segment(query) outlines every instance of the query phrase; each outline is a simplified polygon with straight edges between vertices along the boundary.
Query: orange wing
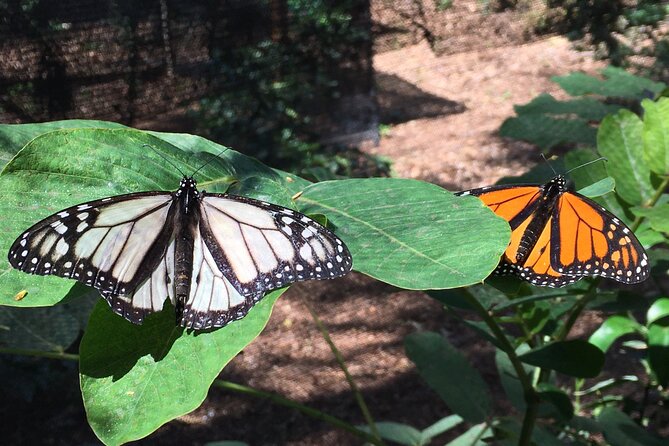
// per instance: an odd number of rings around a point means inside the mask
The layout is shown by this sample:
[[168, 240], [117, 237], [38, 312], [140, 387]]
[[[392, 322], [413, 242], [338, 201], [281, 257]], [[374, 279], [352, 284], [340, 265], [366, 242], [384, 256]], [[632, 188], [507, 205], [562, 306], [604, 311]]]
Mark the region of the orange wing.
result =
[[566, 275], [579, 277], [595, 275], [616, 280], [623, 283], [638, 283], [647, 279], [649, 271], [648, 257], [634, 233], [618, 218], [590, 199], [574, 192], [564, 192], [553, 214], [557, 217], [557, 224], [552, 223], [552, 229], [555, 234], [552, 239], [552, 250], [551, 264], [560, 272]]
[[539, 186], [494, 186], [487, 188], [476, 189], [459, 195], [471, 194], [477, 196], [498, 215], [508, 221], [512, 230], [510, 242], [502, 257], [500, 264], [496, 270], [496, 274], [513, 274], [535, 285], [543, 286], [560, 287], [573, 282], [579, 279], [558, 272], [551, 265], [551, 239], [552, 217], [547, 220], [529, 253], [521, 261], [517, 257], [522, 242], [527, 236], [527, 231], [529, 224], [537, 218], [541, 218], [543, 189]]

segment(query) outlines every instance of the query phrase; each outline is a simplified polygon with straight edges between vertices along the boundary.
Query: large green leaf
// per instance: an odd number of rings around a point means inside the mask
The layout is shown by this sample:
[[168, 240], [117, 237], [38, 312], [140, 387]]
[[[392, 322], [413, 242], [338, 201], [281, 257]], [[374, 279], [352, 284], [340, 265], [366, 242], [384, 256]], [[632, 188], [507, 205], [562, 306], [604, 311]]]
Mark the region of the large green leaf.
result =
[[519, 359], [523, 362], [543, 368], [551, 369], [570, 376], [586, 378], [591, 378], [597, 376], [601, 370], [604, 363], [604, 354], [600, 349], [585, 341], [579, 340], [570, 340], [553, 342], [531, 350], [519, 356]]
[[[38, 220], [71, 205], [102, 197], [145, 190], [175, 190], [181, 177], [177, 169], [190, 173], [207, 163], [197, 174], [201, 186], [214, 191], [224, 191], [233, 183], [241, 190], [247, 183], [256, 184], [259, 178], [267, 178], [262, 187], [255, 188], [252, 196], [281, 204], [291, 203], [292, 186], [281, 187], [281, 183], [290, 183], [274, 171], [251, 159], [231, 150], [226, 151], [217, 157], [207, 154], [185, 153], [174, 146], [145, 132], [129, 129], [72, 129], [45, 133], [30, 141], [4, 169], [0, 178], [0, 217], [5, 229], [0, 235], [0, 244], [6, 252], [15, 238]], [[45, 306], [60, 301], [74, 283], [64, 278], [31, 276], [12, 269], [6, 260], [2, 260], [2, 272], [0, 279], [0, 304], [16, 306]], [[184, 147], [191, 147], [193, 142], [204, 144], [202, 139], [182, 134]], [[21, 290], [28, 290], [27, 298], [16, 302], [12, 297]], [[217, 154], [225, 148], [217, 145]]]
[[665, 203], [656, 205], [650, 208], [640, 206], [634, 207], [630, 210], [637, 216], [644, 217], [647, 219], [650, 226], [653, 230], [660, 232], [669, 233], [669, 204]]
[[559, 101], [549, 94], [543, 93], [532, 99], [529, 103], [522, 105], [514, 106], [514, 109], [518, 115], [540, 114], [567, 117], [577, 116], [587, 121], [599, 121], [609, 114], [617, 112], [622, 106], [614, 104], [606, 104], [593, 98], [588, 97], [564, 101]]
[[112, 122], [91, 120], [67, 120], [63, 121], [56, 121], [43, 123], [11, 125], [5, 124], [0, 124], [0, 164], [4, 165], [7, 162], [26, 144], [34, 138], [42, 134], [55, 130], [70, 128], [126, 128], [121, 124]]
[[649, 168], [653, 171], [661, 175], [669, 175], [669, 98], [661, 98], [656, 102], [645, 100], [641, 103], [644, 109], [644, 128], [643, 133], [644, 151]]
[[482, 422], [489, 416], [492, 410], [492, 403], [488, 386], [477, 371], [468, 362], [465, 357], [448, 343], [441, 335], [431, 332], [420, 332], [409, 335], [405, 340], [405, 346], [407, 355], [416, 365], [421, 376], [433, 390], [437, 392], [451, 410], [467, 421], [473, 423]]
[[277, 290], [265, 297], [242, 319], [210, 332], [188, 332], [175, 325], [173, 312], [164, 311], [150, 315], [141, 326], [128, 323], [113, 313], [106, 303], [100, 301], [94, 312], [80, 345], [80, 374], [82, 395], [89, 423], [98, 437], [106, 444], [119, 444], [145, 437], [163, 424], [196, 408], [203, 402], [211, 384], [226, 364], [260, 333], [269, 318], [272, 306], [284, 290]]
[[350, 249], [356, 270], [388, 283], [408, 289], [432, 289], [465, 286], [482, 281], [497, 265], [500, 256], [508, 244], [509, 230], [507, 223], [493, 214], [482, 202], [474, 197], [456, 197], [438, 186], [414, 180], [402, 179], [372, 178], [322, 182], [309, 186], [296, 201], [300, 211], [307, 213], [325, 214]]
[[607, 168], [608, 172], [616, 181], [617, 192], [626, 202], [636, 205], [645, 204], [655, 194], [650, 178], [650, 171], [644, 159], [643, 152], [643, 124], [638, 116], [627, 110], [622, 110], [617, 114], [606, 117], [601, 124], [597, 136], [597, 144], [599, 152], [608, 159]]

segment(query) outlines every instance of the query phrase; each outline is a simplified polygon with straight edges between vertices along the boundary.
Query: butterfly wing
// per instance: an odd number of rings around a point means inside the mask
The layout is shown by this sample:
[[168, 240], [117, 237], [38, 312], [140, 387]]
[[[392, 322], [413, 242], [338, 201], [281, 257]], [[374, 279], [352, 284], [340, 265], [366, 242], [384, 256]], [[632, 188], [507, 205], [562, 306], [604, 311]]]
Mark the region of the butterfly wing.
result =
[[552, 216], [552, 263], [559, 272], [566, 275], [580, 277], [591, 275], [596, 275], [630, 284], [640, 282], [646, 279], [650, 272], [647, 255], [632, 231], [618, 218], [592, 200], [575, 192], [565, 192], [561, 196]]
[[173, 221], [174, 215], [172, 194], [161, 192], [145, 192], [117, 196], [80, 204], [54, 214], [37, 223], [26, 231], [14, 242], [9, 252], [9, 261], [12, 266], [24, 272], [42, 275], [54, 275], [73, 279], [98, 289], [110, 304], [115, 312], [136, 323], [140, 323], [147, 312], [159, 310], [168, 294], [167, 284], [173, 276], [173, 260], [171, 267], [166, 255], [173, 233]]
[[257, 200], [225, 194], [202, 194], [200, 205], [199, 239], [194, 244], [194, 272], [191, 284], [191, 293], [184, 309], [184, 326], [202, 329], [224, 325], [229, 321], [243, 317], [256, 302], [268, 292], [294, 282], [312, 279], [328, 279], [344, 275], [350, 271], [352, 264], [350, 253], [341, 239], [312, 219], [293, 210]]

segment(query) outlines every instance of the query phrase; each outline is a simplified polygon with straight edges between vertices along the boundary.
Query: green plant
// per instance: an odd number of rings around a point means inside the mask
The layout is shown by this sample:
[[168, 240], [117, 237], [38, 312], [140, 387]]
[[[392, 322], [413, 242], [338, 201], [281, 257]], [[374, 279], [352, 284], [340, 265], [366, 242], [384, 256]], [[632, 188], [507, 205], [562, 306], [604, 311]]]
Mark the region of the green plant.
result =
[[[314, 184], [293, 175], [274, 170], [232, 150], [223, 151], [220, 145], [191, 135], [144, 132], [109, 123], [90, 121], [68, 121], [64, 122], [0, 127], [0, 137], [10, 161], [1, 173], [2, 195], [0, 214], [6, 229], [0, 236], [2, 246], [7, 247], [18, 234], [35, 221], [70, 204], [131, 191], [176, 188], [180, 174], [165, 162], [165, 158], [187, 173], [208, 162], [198, 173], [199, 185], [211, 191], [228, 191], [274, 202], [313, 215], [323, 214], [355, 255], [356, 270], [381, 280], [408, 289], [456, 287], [478, 282], [492, 270], [504, 246], [509, 229], [478, 203], [463, 203], [436, 185], [410, 180], [381, 178], [328, 181]], [[263, 392], [215, 380], [221, 369], [263, 329], [274, 303], [284, 290], [270, 293], [241, 320], [215, 331], [192, 334], [176, 327], [170, 308], [148, 317], [142, 326], [132, 325], [116, 315], [90, 289], [56, 277], [35, 277], [7, 268], [0, 280], [0, 313], [7, 315], [0, 337], [0, 353], [78, 360], [83, 400], [90, 425], [104, 443], [117, 444], [144, 437], [163, 424], [200, 406], [212, 384], [265, 398]], [[274, 400], [346, 429], [375, 444], [381, 444], [378, 436], [294, 402], [273, 395]], [[58, 326], [70, 327], [59, 342], [43, 342], [61, 331], [44, 326], [44, 332], [26, 333], [21, 327], [35, 325], [33, 311], [34, 306], [49, 307], [49, 320]], [[78, 326], [60, 305], [79, 299], [96, 299], [95, 307], [80, 318], [87, 323]], [[474, 240], [474, 229], [489, 232], [490, 238], [463, 244], [466, 239]], [[84, 333], [78, 346], [75, 338], [82, 328]], [[450, 227], [450, 236], [442, 237], [442, 229]], [[464, 222], [468, 231], [454, 230]], [[398, 216], [407, 220], [398, 225]]]
[[[562, 441], [578, 444], [596, 444], [596, 435], [602, 434], [610, 444], [662, 444], [652, 433], [661, 430], [666, 411], [669, 352], [669, 336], [666, 328], [669, 308], [662, 282], [666, 275], [666, 252], [657, 249], [650, 254], [658, 280], [649, 295], [654, 303], [620, 288], [599, 289], [599, 280], [589, 279], [558, 290], [537, 288], [515, 279], [488, 279], [487, 284], [456, 290], [434, 291], [428, 293], [444, 304], [445, 308], [475, 330], [496, 347], [498, 373], [507, 398], [517, 411], [515, 415], [496, 416], [491, 409], [488, 387], [460, 354], [441, 335], [426, 333], [410, 336], [406, 341], [407, 353], [429, 386], [437, 392], [452, 411], [473, 425], [472, 429], [479, 431], [482, 422], [488, 429], [483, 437], [498, 444], [557, 444]], [[666, 243], [669, 229], [666, 224], [669, 140], [666, 136], [669, 119], [669, 98], [656, 101], [642, 100], [643, 120], [630, 111], [622, 110], [603, 118], [596, 136], [598, 152], [610, 160], [605, 166], [593, 166], [572, 172], [573, 180], [582, 186], [607, 176], [613, 177], [617, 186], [616, 194], [601, 195], [610, 181], [600, 182], [602, 189], [594, 193], [595, 199], [629, 222], [646, 247]], [[641, 360], [646, 372], [634, 377], [600, 378], [606, 352], [616, 338], [631, 333], [640, 334], [644, 341], [627, 342], [626, 346], [640, 348], [645, 353]], [[571, 331], [584, 310], [603, 308], [629, 312], [647, 307], [646, 325], [639, 324], [630, 313], [612, 316], [586, 341], [571, 338]], [[573, 167], [598, 157], [596, 152], [581, 150], [568, 153], [561, 168]], [[617, 386], [628, 381], [636, 382], [641, 389], [637, 396], [628, 390], [624, 397], [616, 397]], [[546, 166], [542, 166], [522, 178], [526, 181], [546, 176]], [[598, 379], [584, 390], [585, 379]]]

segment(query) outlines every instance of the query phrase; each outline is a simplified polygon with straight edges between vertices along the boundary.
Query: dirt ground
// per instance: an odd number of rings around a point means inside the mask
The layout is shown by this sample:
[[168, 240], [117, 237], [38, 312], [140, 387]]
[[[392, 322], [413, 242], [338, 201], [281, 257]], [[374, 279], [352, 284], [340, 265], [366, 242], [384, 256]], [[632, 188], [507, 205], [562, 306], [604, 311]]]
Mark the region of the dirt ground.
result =
[[[432, 27], [440, 37], [437, 55], [415, 28], [401, 28], [401, 17], [378, 6], [385, 2], [373, 0], [374, 18], [383, 32], [377, 44], [378, 53], [374, 58], [384, 131], [379, 145], [365, 150], [392, 158], [396, 175], [434, 182], [452, 190], [494, 183], [501, 176], [520, 173], [539, 160], [538, 151], [530, 145], [504, 140], [495, 134], [504, 120], [514, 115], [513, 105], [527, 102], [542, 91], [562, 96], [550, 77], [576, 71], [593, 72], [602, 65], [592, 61], [592, 54], [573, 51], [569, 42], [563, 37], [536, 38], [526, 31], [526, 17], [518, 12], [482, 16], [478, 11], [484, 1], [457, 1], [452, 9], [438, 16], [429, 15]], [[305, 308], [305, 301], [317, 312], [339, 348], [376, 421], [397, 421], [424, 428], [450, 413], [447, 407], [422, 383], [403, 351], [403, 337], [416, 330], [434, 330], [445, 334], [452, 344], [464, 351], [493, 388], [496, 395], [501, 395], [494, 367], [491, 347], [453, 318], [446, 315], [439, 304], [422, 293], [403, 291], [355, 273], [339, 280], [295, 285], [280, 299], [264, 332], [223, 370], [221, 378], [279, 394], [359, 425], [365, 423], [336, 361]], [[218, 440], [241, 440], [253, 445], [337, 445], [360, 444], [358, 440], [342, 431], [272, 403], [214, 388], [198, 410], [166, 425], [138, 444], [198, 444]], [[67, 412], [68, 420], [58, 419], [78, 432], [78, 443], [96, 444], [91, 431], [81, 432], [83, 409]], [[63, 438], [52, 444], [73, 444], [70, 438]], [[505, 403], [500, 400], [497, 408], [506, 410]]]

